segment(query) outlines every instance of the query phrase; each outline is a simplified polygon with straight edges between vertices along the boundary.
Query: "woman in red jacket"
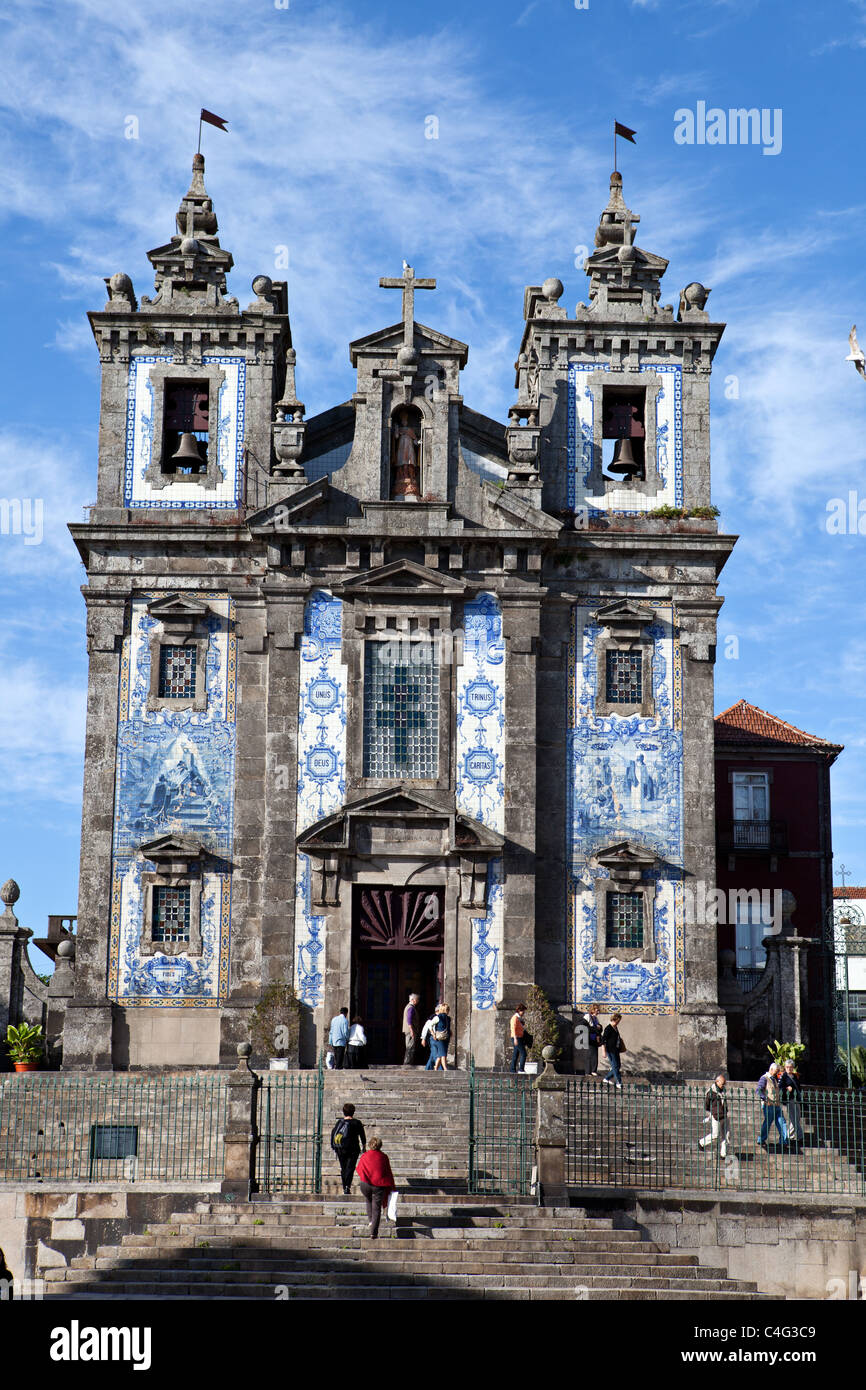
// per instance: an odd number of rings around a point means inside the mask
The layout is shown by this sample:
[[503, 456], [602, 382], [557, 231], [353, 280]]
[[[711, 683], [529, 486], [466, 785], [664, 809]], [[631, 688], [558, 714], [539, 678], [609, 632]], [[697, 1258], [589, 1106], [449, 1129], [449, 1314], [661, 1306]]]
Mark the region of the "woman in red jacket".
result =
[[383, 1205], [396, 1188], [388, 1156], [382, 1151], [382, 1140], [375, 1136], [369, 1140], [367, 1151], [361, 1155], [356, 1171], [361, 1191], [365, 1198], [371, 1238], [377, 1238]]

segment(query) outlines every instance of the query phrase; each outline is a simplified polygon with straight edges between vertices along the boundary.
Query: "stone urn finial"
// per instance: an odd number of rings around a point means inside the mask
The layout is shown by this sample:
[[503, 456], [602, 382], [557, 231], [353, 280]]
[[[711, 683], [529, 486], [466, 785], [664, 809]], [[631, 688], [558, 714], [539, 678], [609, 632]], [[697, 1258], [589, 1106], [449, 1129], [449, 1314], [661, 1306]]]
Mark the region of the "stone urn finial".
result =
[[4, 883], [0, 889], [0, 898], [6, 907], [10, 908], [16, 903], [20, 896], [20, 888], [16, 881], [11, 878]]

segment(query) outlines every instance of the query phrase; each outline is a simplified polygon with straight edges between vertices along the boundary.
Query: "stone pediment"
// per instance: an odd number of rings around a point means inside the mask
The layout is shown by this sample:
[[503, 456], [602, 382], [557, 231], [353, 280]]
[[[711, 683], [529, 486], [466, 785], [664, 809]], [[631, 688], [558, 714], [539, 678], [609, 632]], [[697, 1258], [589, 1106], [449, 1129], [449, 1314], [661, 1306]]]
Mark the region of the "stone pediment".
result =
[[339, 811], [315, 823], [298, 836], [297, 845], [301, 852], [321, 855], [384, 854], [415, 856], [456, 854], [489, 858], [501, 853], [504, 841], [502, 836], [480, 822], [457, 811], [453, 804], [445, 804], [403, 787], [376, 793], [347, 805]]
[[142, 842], [139, 846], [139, 851], [144, 858], [157, 864], [178, 866], [178, 871], [184, 871], [190, 863], [200, 859], [205, 852], [202, 842], [196, 836], [187, 836], [169, 832], [148, 841]]
[[505, 520], [505, 525], [512, 527], [518, 526], [522, 529], [536, 533], [540, 537], [550, 537], [559, 533], [562, 529], [562, 522], [540, 509], [533, 506], [507, 488], [499, 488], [494, 483], [487, 482], [483, 484], [486, 497], [492, 508], [502, 514]]
[[596, 851], [595, 858], [598, 864], [609, 871], [612, 878], [639, 881], [645, 869], [658, 862], [657, 857], [649, 851], [632, 846], [629, 841], [623, 840]]
[[[357, 366], [359, 355], [379, 354], [393, 356], [404, 341], [404, 327], [402, 322], [376, 331], [350, 343], [350, 357], [352, 365]], [[468, 358], [468, 345], [463, 342], [415, 321], [414, 326], [413, 342], [416, 352], [437, 355], [456, 354], [462, 367]]]
[[210, 611], [207, 603], [185, 594], [171, 593], [151, 600], [147, 605], [147, 610], [150, 615], [161, 620], [199, 620], [205, 618]]
[[[636, 246], [631, 248], [634, 254], [628, 263], [633, 267], [639, 268], [659, 278], [663, 275], [669, 263], [667, 259]], [[610, 268], [620, 271], [623, 263], [620, 253], [621, 247], [615, 244], [596, 249], [586, 261], [587, 270]]]
[[598, 625], [609, 629], [624, 637], [631, 636], [638, 637], [642, 629], [654, 621], [655, 613], [632, 598], [623, 598], [606, 603], [599, 607], [595, 615], [595, 620]]
[[378, 595], [404, 596], [412, 593], [419, 596], [450, 598], [463, 596], [467, 586], [452, 575], [428, 568], [408, 560], [401, 560], [360, 574], [335, 587], [335, 592], [343, 596], [370, 593]]
[[326, 503], [330, 486], [328, 476], [323, 477], [287, 494], [284, 499], [276, 501], [247, 518], [247, 525], [252, 535], [263, 536], [280, 535], [288, 531]]

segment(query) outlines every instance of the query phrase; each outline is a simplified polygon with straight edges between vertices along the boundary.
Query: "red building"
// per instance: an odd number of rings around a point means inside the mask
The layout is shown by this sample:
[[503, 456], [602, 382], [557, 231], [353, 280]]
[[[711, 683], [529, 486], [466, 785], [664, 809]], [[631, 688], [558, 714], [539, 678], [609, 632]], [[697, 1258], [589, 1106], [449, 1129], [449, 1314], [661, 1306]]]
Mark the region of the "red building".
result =
[[[792, 936], [816, 938], [816, 945], [807, 953], [804, 1035], [808, 1036], [807, 1073], [813, 1082], [832, 1076], [833, 1033], [829, 1007], [831, 969], [824, 947], [824, 928], [833, 899], [830, 780], [830, 768], [843, 747], [810, 734], [742, 700], [715, 718], [717, 887], [724, 892], [726, 912], [719, 911], [718, 950], [735, 952], [735, 977], [746, 1002], [746, 1035], [750, 994], [760, 987], [766, 956], [763, 938], [778, 928]], [[744, 1012], [729, 1012], [729, 1045], [732, 1068], [750, 1070], [749, 1039], [742, 1036]], [[781, 928], [781, 894], [788, 891], [797, 901], [787, 924]]]

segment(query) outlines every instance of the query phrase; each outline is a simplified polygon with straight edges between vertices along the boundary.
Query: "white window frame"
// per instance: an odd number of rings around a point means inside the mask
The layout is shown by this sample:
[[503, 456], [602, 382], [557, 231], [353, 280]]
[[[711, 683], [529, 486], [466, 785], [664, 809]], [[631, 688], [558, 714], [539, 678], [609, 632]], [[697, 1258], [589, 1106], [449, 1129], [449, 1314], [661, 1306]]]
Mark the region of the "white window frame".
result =
[[[765, 772], [752, 772], [734, 771], [732, 777], [733, 821], [765, 822], [770, 820], [769, 793], [769, 775]], [[747, 815], [738, 810], [738, 792], [746, 792]], [[763, 793], [764, 808], [761, 814], [756, 808], [756, 793]]]

